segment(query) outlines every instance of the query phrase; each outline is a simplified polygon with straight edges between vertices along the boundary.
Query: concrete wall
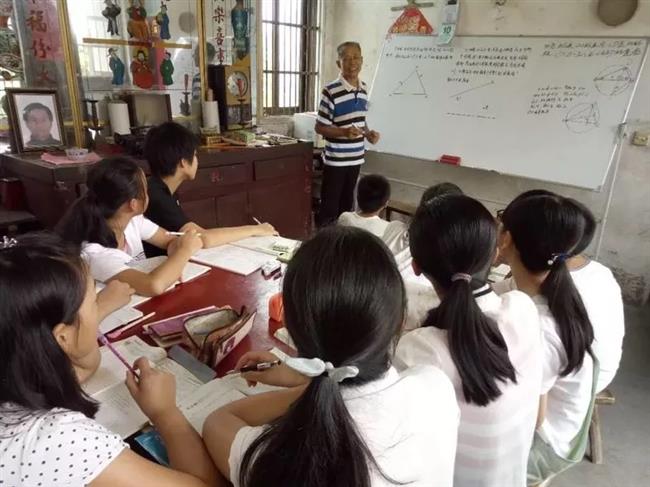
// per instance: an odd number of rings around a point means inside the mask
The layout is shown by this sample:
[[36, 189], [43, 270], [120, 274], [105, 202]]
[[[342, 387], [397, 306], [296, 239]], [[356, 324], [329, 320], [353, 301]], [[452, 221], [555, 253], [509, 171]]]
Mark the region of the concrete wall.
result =
[[[474, 169], [447, 166], [426, 161], [369, 152], [363, 173], [379, 172], [391, 179], [394, 198], [415, 203], [426, 186], [447, 180], [454, 182], [492, 209], [504, 208], [512, 198], [523, 191], [534, 188], [545, 188], [577, 199], [588, 205], [601, 223], [589, 252], [615, 272], [628, 302], [638, 304], [646, 303], [650, 290], [650, 148], [633, 147], [629, 142], [633, 130], [650, 129], [650, 60], [639, 82], [628, 119], [628, 137], [622, 147], [618, 169], [613, 165], [604, 188], [596, 192], [491, 173]], [[597, 0], [508, 0], [504, 7], [497, 7], [493, 0], [462, 0], [461, 20], [458, 29], [460, 35], [650, 36], [650, 0], [639, 0], [639, 9], [630, 21], [616, 28], [608, 27], [596, 16]], [[390, 11], [391, 6], [406, 4], [404, 0], [326, 0], [323, 23], [324, 32], [323, 79], [330, 80], [337, 76], [335, 46], [346, 40], [356, 40], [362, 44], [364, 57], [363, 79], [370, 83], [373, 78], [383, 39], [390, 26], [400, 13]], [[432, 25], [436, 26], [441, 0], [436, 0], [435, 7], [422, 10]]]

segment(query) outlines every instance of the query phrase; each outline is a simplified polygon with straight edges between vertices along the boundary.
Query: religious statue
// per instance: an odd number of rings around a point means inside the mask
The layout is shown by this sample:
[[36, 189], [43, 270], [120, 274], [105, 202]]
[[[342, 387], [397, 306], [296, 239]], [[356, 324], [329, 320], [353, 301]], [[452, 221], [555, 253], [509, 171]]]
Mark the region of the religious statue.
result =
[[237, 59], [241, 60], [245, 58], [249, 51], [248, 25], [249, 15], [248, 11], [243, 4], [243, 0], [236, 0], [236, 4], [231, 11], [231, 21], [234, 34], [233, 45]]
[[131, 6], [127, 10], [129, 17], [127, 29], [130, 36], [131, 37], [138, 39], [146, 40], [150, 38], [148, 25], [147, 22], [147, 14], [146, 10], [142, 5], [141, 0], [132, 0]]
[[171, 38], [169, 27], [170, 22], [169, 17], [167, 13], [167, 6], [163, 3], [161, 3], [160, 10], [156, 17], [156, 21], [160, 27], [160, 34], [159, 32], [160, 39], [167, 40]]
[[172, 74], [174, 73], [174, 68], [173, 64], [171, 60], [171, 53], [165, 50], [164, 59], [160, 65], [160, 72], [162, 76], [164, 86], [168, 86], [173, 84]]
[[112, 35], [119, 35], [118, 23], [117, 18], [121, 12], [121, 8], [113, 2], [115, 0], [104, 0], [106, 7], [102, 10], [102, 14], [108, 21], [107, 27], [107, 31]]
[[134, 84], [139, 87], [145, 89], [149, 89], [153, 86], [154, 80], [153, 73], [148, 63], [147, 55], [143, 49], [139, 49], [136, 54], [135, 58], [130, 65]]
[[118, 57], [116, 48], [109, 48], [108, 52], [109, 54], [109, 67], [113, 73], [112, 84], [118, 86], [122, 85], [124, 82], [125, 66], [122, 60]]

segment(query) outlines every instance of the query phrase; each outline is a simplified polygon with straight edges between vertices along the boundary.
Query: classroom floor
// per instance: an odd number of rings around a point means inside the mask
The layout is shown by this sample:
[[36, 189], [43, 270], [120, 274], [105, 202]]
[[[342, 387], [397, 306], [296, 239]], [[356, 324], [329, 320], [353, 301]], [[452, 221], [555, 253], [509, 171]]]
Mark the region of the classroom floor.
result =
[[623, 356], [621, 366], [610, 388], [616, 397], [616, 405], [600, 407], [604, 452], [604, 465], [594, 465], [587, 460], [557, 477], [550, 485], [556, 487], [639, 487], [650, 486], [650, 307], [641, 308], [625, 307], [626, 331]]

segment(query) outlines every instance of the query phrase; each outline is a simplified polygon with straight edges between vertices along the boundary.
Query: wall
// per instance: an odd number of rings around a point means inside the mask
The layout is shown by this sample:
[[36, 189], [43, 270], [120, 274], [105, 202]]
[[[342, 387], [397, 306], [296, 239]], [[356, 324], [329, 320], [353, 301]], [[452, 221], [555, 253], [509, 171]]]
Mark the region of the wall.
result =
[[[622, 287], [626, 300], [634, 305], [647, 302], [650, 291], [650, 148], [635, 147], [629, 144], [630, 134], [639, 128], [650, 129], [650, 60], [639, 82], [628, 119], [628, 140], [623, 144], [618, 172], [613, 164], [607, 182], [600, 193], [508, 176], [468, 168], [447, 166], [425, 161], [369, 152], [363, 173], [379, 172], [391, 179], [394, 198], [413, 203], [417, 202], [424, 188], [441, 181], [453, 181], [493, 210], [505, 207], [510, 200], [522, 191], [540, 187], [573, 197], [588, 205], [601, 222], [589, 252], [614, 271]], [[596, 16], [597, 0], [508, 0], [504, 7], [496, 7], [493, 0], [462, 0], [461, 5], [461, 19], [458, 29], [459, 35], [650, 36], [650, 0], [639, 0], [639, 10], [630, 21], [616, 28], [606, 26]], [[346, 40], [356, 40], [362, 44], [364, 58], [363, 79], [370, 83], [373, 78], [383, 39], [390, 26], [400, 13], [391, 11], [390, 7], [405, 5], [404, 0], [327, 0], [325, 5], [323, 23], [324, 32], [323, 79], [330, 80], [337, 76], [335, 46]], [[442, 0], [438, 0], [435, 7], [421, 10], [435, 29]]]

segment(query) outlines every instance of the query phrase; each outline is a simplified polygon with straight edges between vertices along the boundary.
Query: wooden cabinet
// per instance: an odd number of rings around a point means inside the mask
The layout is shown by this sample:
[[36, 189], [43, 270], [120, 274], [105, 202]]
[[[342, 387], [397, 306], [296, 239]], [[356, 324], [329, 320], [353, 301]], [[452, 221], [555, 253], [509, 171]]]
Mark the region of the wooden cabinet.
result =
[[[311, 229], [311, 203], [312, 145], [307, 142], [276, 147], [229, 150], [201, 149], [198, 154], [199, 166], [195, 179], [184, 183], [178, 193], [182, 208], [191, 220], [207, 228], [218, 226], [236, 226], [254, 223], [253, 217], [273, 224], [281, 234], [291, 238], [303, 239], [309, 236]], [[10, 155], [2, 155], [1, 163], [5, 173], [19, 178], [24, 185], [29, 209], [46, 227], [52, 228], [78, 196], [82, 195], [87, 172], [91, 164], [52, 165], [39, 159], [38, 155]], [[147, 174], [149, 170], [145, 161], [137, 161]]]

